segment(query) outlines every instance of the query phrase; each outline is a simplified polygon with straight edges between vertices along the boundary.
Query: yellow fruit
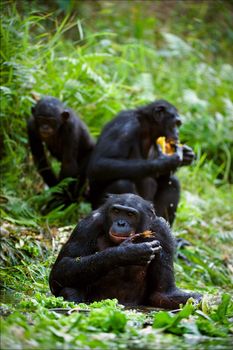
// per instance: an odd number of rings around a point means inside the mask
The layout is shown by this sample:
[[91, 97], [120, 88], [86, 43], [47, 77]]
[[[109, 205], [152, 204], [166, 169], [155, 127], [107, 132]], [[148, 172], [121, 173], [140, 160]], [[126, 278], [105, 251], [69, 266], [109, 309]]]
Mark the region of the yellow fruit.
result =
[[181, 146], [183, 145], [173, 142], [175, 141], [166, 142], [166, 138], [164, 137], [159, 137], [156, 141], [156, 143], [160, 146], [162, 153], [167, 154], [165, 155], [170, 155], [174, 154], [175, 150], [176, 150], [176, 146]]
[[139, 234], [141, 236], [139, 237], [147, 238], [155, 236], [154, 235], [154, 233], [152, 231], [148, 230], [145, 231]]
[[162, 152], [165, 153], [166, 153], [166, 141], [165, 137], [159, 137], [156, 141], [156, 142], [160, 147]]

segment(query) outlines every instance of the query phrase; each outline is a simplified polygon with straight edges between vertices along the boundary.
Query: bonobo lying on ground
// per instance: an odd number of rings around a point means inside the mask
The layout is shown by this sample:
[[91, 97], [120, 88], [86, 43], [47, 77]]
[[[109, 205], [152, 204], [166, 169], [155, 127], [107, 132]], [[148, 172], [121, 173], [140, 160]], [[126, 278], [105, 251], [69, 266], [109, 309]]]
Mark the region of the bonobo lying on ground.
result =
[[[65, 107], [58, 99], [51, 97], [43, 97], [32, 109], [32, 115], [28, 122], [28, 134], [30, 146], [36, 166], [45, 183], [50, 187], [55, 185], [64, 178], [71, 177], [78, 180], [80, 190], [85, 181], [87, 164], [92, 150], [94, 146], [94, 142], [89, 134], [86, 126], [74, 113], [71, 109]], [[56, 177], [46, 157], [45, 150], [45, 146], [50, 151], [51, 155], [61, 162], [61, 170], [58, 178]]]
[[102, 206], [80, 222], [74, 230], [68, 241], [63, 247], [52, 269], [50, 276], [50, 286], [52, 293], [56, 296], [63, 296], [66, 300], [78, 302], [89, 302], [109, 298], [117, 298], [120, 303], [131, 305], [142, 305], [172, 309], [186, 302], [188, 298], [193, 297], [198, 300], [202, 297], [198, 294], [184, 292], [177, 288], [175, 284], [173, 265], [174, 240], [172, 236], [168, 225], [164, 219], [156, 217], [153, 205], [149, 202], [134, 194], [123, 194], [119, 195], [110, 195]]
[[159, 100], [145, 106], [132, 110], [123, 111], [114, 119], [105, 126], [90, 159], [88, 174], [90, 182], [90, 193], [93, 210], [101, 204], [106, 193], [135, 193], [154, 203], [155, 209], [157, 214], [165, 218], [172, 225], [179, 200], [180, 190], [178, 179], [172, 175], [177, 168], [181, 166], [190, 164], [194, 158], [194, 154], [191, 148], [185, 145], [175, 148], [174, 154], [170, 155], [163, 154], [156, 142], [159, 137], [164, 136], [168, 142], [176, 144], [178, 141], [178, 128], [181, 124], [181, 120], [175, 107], [169, 103], [163, 100]]

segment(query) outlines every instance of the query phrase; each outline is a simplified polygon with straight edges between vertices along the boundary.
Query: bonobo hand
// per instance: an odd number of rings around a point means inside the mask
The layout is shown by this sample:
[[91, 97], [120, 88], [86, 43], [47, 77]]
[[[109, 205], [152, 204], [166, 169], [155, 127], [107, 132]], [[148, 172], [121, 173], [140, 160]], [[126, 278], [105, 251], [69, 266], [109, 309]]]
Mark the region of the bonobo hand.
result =
[[126, 240], [116, 249], [119, 249], [119, 255], [121, 263], [125, 265], [144, 265], [149, 263], [154, 259], [155, 255], [155, 254], [159, 253], [162, 248], [159, 241], [158, 240], [154, 240], [150, 242], [137, 243], [137, 244], [132, 243], [131, 239], [130, 238]]
[[182, 146], [183, 154], [183, 160], [181, 164], [181, 166], [186, 165], [187, 165], [191, 164], [194, 159], [195, 159], [195, 155], [191, 147], [187, 146], [188, 145], [184, 145]]
[[152, 168], [154, 172], [157, 176], [163, 175], [168, 173], [171, 171], [175, 171], [182, 163], [182, 152], [175, 152], [174, 154], [170, 155], [160, 155], [156, 160], [152, 161]]

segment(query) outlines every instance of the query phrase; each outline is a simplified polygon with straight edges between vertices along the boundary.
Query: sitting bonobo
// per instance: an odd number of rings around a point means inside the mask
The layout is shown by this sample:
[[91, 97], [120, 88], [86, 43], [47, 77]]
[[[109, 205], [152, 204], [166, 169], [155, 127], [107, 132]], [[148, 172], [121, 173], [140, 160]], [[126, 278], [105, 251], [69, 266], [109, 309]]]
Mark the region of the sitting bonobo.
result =
[[[37, 168], [45, 183], [50, 187], [52, 187], [65, 178], [70, 177], [78, 180], [77, 194], [80, 191], [86, 179], [86, 170], [90, 155], [94, 146], [94, 142], [89, 134], [86, 126], [75, 114], [71, 109], [65, 107], [62, 102], [55, 98], [48, 96], [38, 101], [36, 105], [32, 107], [32, 115], [28, 122], [28, 134], [29, 142], [34, 161]], [[45, 150], [48, 149], [52, 156], [61, 162], [61, 169], [58, 178], [54, 173], [47, 159]]]
[[[194, 154], [191, 148], [185, 145], [178, 145], [179, 128], [181, 124], [181, 120], [175, 107], [166, 101], [162, 100], [158, 100], [145, 106], [130, 110], [123, 111], [115, 118], [106, 125], [101, 134], [90, 159], [88, 170], [88, 174], [90, 185], [90, 199], [94, 210], [101, 204], [106, 193], [113, 193], [117, 194], [126, 193], [133, 193], [153, 202], [157, 215], [165, 218], [172, 225], [175, 218], [176, 211], [179, 200], [180, 192], [179, 180], [172, 174], [181, 166], [191, 164], [194, 158]], [[167, 142], [173, 144], [174, 148], [174, 152], [168, 152], [171, 154], [164, 154], [161, 150], [157, 142], [159, 137], [165, 137]]]
[[62, 248], [50, 274], [50, 286], [52, 293], [56, 296], [63, 296], [67, 301], [82, 302], [91, 302], [108, 298], [117, 298], [120, 303], [128, 305], [143, 305], [171, 309], [176, 308], [185, 303], [190, 296], [200, 301], [201, 295], [194, 293], [187, 293], [177, 288], [175, 284], [173, 264], [174, 240], [169, 227], [165, 220], [156, 216], [153, 205], [149, 202], [134, 194], [122, 194], [118, 195], [110, 195], [102, 206], [80, 222], [74, 230], [66, 244]]

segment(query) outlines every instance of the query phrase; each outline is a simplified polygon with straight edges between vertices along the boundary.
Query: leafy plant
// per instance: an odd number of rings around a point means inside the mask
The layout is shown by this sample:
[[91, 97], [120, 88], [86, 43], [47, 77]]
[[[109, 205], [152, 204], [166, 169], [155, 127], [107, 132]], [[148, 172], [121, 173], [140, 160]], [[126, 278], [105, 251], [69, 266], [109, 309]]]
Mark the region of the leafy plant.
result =
[[[102, 1], [98, 2], [54, 1], [11, 2], [3, 0], [1, 4], [1, 126], [0, 136], [1, 180], [0, 212], [1, 216], [1, 300], [2, 328], [1, 347], [11, 349], [19, 348], [38, 349], [58, 348], [99, 349], [191, 348], [231, 347], [232, 338], [232, 285], [232, 267], [231, 236], [233, 220], [232, 213], [232, 185], [227, 182], [232, 180], [232, 79], [233, 69], [231, 63], [232, 48], [231, 5], [228, 1], [191, 3], [187, 6], [180, 2], [170, 2], [168, 9], [163, 2]], [[104, 124], [123, 109], [135, 108], [156, 98], [165, 98], [177, 106], [184, 121], [181, 131], [181, 141], [193, 147], [197, 156], [195, 163], [178, 171], [182, 186], [182, 195], [174, 228], [176, 236], [184, 238], [190, 243], [184, 248], [178, 248], [175, 266], [177, 283], [181, 288], [199, 290], [203, 295], [202, 305], [198, 307], [189, 302], [178, 313], [146, 309], [141, 310], [124, 308], [114, 300], [99, 301], [90, 305], [82, 304], [76, 305], [50, 295], [48, 283], [49, 272], [59, 250], [80, 218], [90, 212], [90, 205], [80, 200], [68, 206], [61, 205], [44, 213], [44, 204], [48, 205], [55, 195], [63, 194], [70, 179], [50, 190], [45, 190], [44, 185], [34, 166], [27, 142], [26, 120], [36, 99], [44, 95], [52, 95], [64, 101], [78, 113], [88, 126], [93, 136], [97, 138]], [[52, 161], [53, 168], [58, 171], [58, 164]]]

